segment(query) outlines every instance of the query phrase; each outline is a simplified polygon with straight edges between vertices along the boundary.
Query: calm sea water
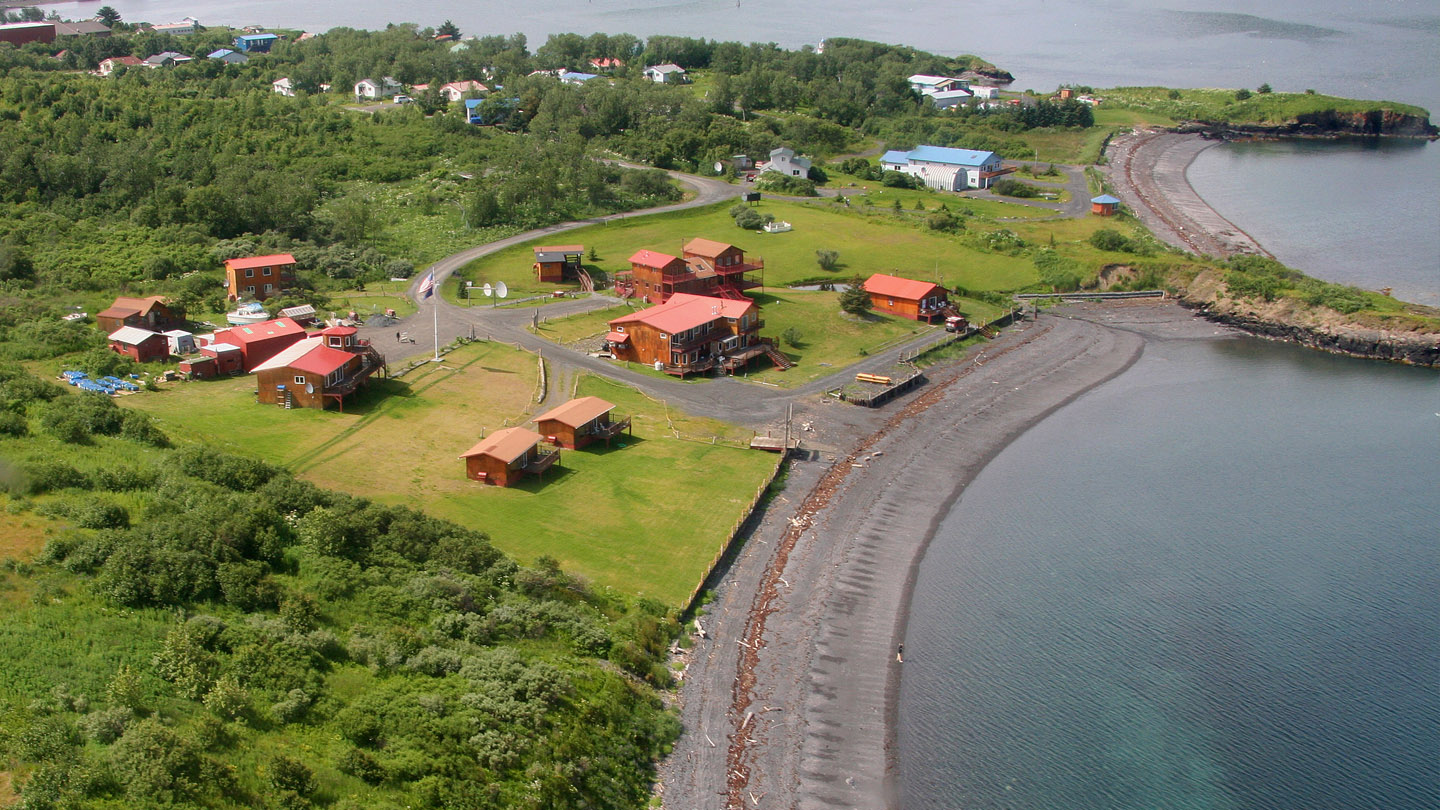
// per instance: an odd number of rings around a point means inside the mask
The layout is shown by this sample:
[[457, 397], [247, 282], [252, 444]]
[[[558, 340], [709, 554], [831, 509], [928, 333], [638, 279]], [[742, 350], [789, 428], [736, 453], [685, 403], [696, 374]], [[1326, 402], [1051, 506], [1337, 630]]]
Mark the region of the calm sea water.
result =
[[1239, 339], [1153, 344], [1134, 368], [1055, 414], [1004, 450], [966, 491], [944, 522], [925, 560], [913, 601], [901, 701], [900, 759], [906, 808], [1134, 810], [1193, 808], [1433, 810], [1440, 805], [1440, 402], [1436, 373], [1323, 355], [1293, 347]]

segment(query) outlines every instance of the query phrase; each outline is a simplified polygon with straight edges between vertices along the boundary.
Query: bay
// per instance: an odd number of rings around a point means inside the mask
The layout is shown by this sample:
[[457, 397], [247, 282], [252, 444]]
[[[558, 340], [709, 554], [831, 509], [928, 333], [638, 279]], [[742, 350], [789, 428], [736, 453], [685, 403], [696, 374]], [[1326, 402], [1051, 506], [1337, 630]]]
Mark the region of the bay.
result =
[[1245, 338], [1151, 343], [1136, 367], [1051, 416], [1008, 447], [974, 480], [939, 528], [914, 590], [900, 700], [900, 764], [905, 808], [1030, 808], [1052, 810], [1198, 808], [1423, 810], [1440, 806], [1440, 470], [1440, 391], [1434, 371], [1381, 365]]

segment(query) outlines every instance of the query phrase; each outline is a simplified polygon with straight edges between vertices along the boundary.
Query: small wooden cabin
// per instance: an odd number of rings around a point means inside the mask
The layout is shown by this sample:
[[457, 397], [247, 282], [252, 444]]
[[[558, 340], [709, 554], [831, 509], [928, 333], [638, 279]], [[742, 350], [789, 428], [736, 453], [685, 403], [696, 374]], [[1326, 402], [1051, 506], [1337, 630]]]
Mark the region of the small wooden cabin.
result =
[[612, 413], [614, 405], [598, 397], [588, 396], [572, 400], [535, 417], [535, 421], [540, 432], [551, 443], [567, 449], [578, 449], [598, 440], [604, 440], [607, 446], [613, 437], [631, 428], [631, 418], [618, 418]]
[[937, 284], [882, 274], [874, 274], [864, 282], [863, 287], [870, 297], [873, 309], [878, 312], [930, 323], [949, 314], [948, 292]]
[[564, 245], [534, 247], [535, 260], [532, 268], [536, 274], [538, 282], [557, 283], [576, 278], [581, 270], [584, 251], [583, 245]]
[[1102, 195], [1092, 198], [1092, 214], [1105, 217], [1112, 216], [1116, 214], [1121, 201], [1110, 195]]
[[129, 356], [137, 362], [163, 361], [169, 357], [169, 342], [163, 334], [131, 326], [123, 326], [109, 335], [110, 347], [115, 352]]
[[541, 475], [558, 461], [559, 451], [545, 451], [538, 447], [544, 437], [539, 433], [523, 428], [515, 427], [500, 430], [483, 439], [460, 457], [466, 460], [466, 477], [480, 482], [502, 486], [511, 486], [517, 483], [527, 474]]

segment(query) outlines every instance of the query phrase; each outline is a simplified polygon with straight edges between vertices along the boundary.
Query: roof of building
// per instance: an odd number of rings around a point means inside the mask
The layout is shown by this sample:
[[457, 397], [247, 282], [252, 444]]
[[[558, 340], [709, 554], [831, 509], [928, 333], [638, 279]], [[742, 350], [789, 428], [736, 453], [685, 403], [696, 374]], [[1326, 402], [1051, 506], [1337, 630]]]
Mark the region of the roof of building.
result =
[[1121, 201], [1117, 198], [1108, 194], [1104, 194], [1091, 199], [1091, 203], [1108, 204], [1119, 204]]
[[273, 41], [279, 39], [278, 35], [271, 33], [258, 33], [256, 34], [248, 34], [239, 36], [235, 39], [251, 42]]
[[123, 56], [111, 57], [100, 61], [115, 64], [129, 65], [133, 66], [143, 64], [143, 61], [137, 57], [127, 55]]
[[352, 336], [358, 333], [357, 328], [352, 326], [344, 326], [338, 325], [328, 327], [320, 331], [320, 335], [331, 336]]
[[508, 464], [523, 455], [542, 441], [544, 436], [534, 431], [520, 427], [497, 430], [479, 442], [459, 457], [464, 458], [484, 455], [493, 457]]
[[667, 254], [647, 249], [641, 249], [629, 258], [629, 263], [654, 268], [662, 268], [672, 263], [681, 261], [677, 257]]
[[161, 333], [168, 338], [193, 337], [193, 333], [183, 330], [176, 329], [167, 331]]
[[533, 418], [535, 422], [548, 421], [557, 421], [569, 427], [576, 428], [586, 424], [614, 409], [615, 405], [596, 396], [586, 396], [570, 401]]
[[740, 300], [681, 293], [675, 293], [665, 303], [612, 320], [611, 325], [637, 322], [644, 323], [663, 332], [671, 333], [682, 332], [720, 318], [739, 318], [756, 307], [751, 299]]
[[166, 61], [187, 61], [191, 58], [181, 53], [171, 51], [167, 51], [152, 55], [143, 60], [144, 64], [158, 65], [162, 64]]
[[592, 79], [598, 78], [597, 74], [572, 71], [566, 70], [559, 75], [561, 79], [567, 81], [588, 81]]
[[55, 22], [57, 35], [65, 36], [74, 35], [87, 35], [111, 33], [111, 29], [99, 21], [93, 20], [72, 22]]
[[484, 99], [466, 99], [464, 103], [467, 110], [473, 110], [479, 107], [483, 103]]
[[201, 347], [202, 352], [208, 350], [218, 353], [235, 351], [236, 352], [241, 351], [240, 347], [231, 343], [221, 342], [217, 342]]
[[985, 164], [995, 157], [995, 153], [991, 152], [922, 145], [908, 152], [893, 150], [887, 151], [881, 158], [881, 163], [900, 164], [907, 164], [913, 161], [923, 161], [964, 166], [977, 166]]
[[250, 325], [236, 326], [221, 330], [217, 330], [217, 341], [223, 333], [225, 339], [232, 342], [237, 342], [241, 345], [277, 337], [293, 335], [303, 335], [306, 331], [294, 321], [288, 318], [281, 318]]
[[307, 318], [312, 317], [317, 313], [312, 305], [304, 304], [281, 309], [277, 314], [278, 317], [293, 318]]
[[865, 281], [863, 286], [866, 292], [907, 300], [921, 300], [931, 295], [933, 291], [939, 289], [939, 285], [929, 282], [914, 280], [883, 274], [876, 273]]
[[297, 263], [292, 254], [286, 253], [252, 257], [229, 259], [224, 262], [227, 269], [238, 270], [271, 266], [293, 264]]
[[548, 253], [564, 253], [575, 254], [584, 252], [584, 246], [579, 244], [571, 245], [538, 246], [532, 249], [537, 255], [543, 252]]
[[108, 336], [109, 340], [129, 345], [138, 345], [155, 338], [165, 338], [159, 333], [131, 326], [123, 326]]
[[151, 296], [145, 298], [123, 297], [117, 297], [111, 306], [105, 310], [97, 314], [97, 317], [111, 317], [124, 318], [136, 314], [144, 315], [149, 313], [154, 307], [168, 303], [166, 298], [162, 296]]
[[666, 63], [664, 64], [651, 66], [646, 68], [646, 71], [654, 71], [664, 74], [680, 72], [678, 73], [684, 73], [685, 69], [672, 63]]
[[470, 80], [456, 81], [447, 83], [441, 86], [442, 90], [447, 89], [451, 89], [462, 93], [474, 90], [485, 92], [489, 89], [486, 85], [478, 81]]
[[235, 54], [236, 52], [230, 49], [219, 49], [207, 54], [207, 58], [220, 58], [231, 54]]
[[956, 88], [956, 89], [936, 92], [928, 95], [930, 98], [937, 101], [945, 101], [955, 99], [968, 99], [974, 95], [968, 90]]
[[702, 238], [694, 238], [684, 245], [684, 251], [708, 258], [714, 258], [728, 250], [736, 248], [730, 244]]
[[319, 375], [328, 375], [342, 368], [356, 356], [352, 354], [338, 349], [325, 346], [323, 337], [316, 336], [299, 341], [253, 369], [257, 373], [263, 371], [287, 368]]
[[52, 28], [55, 24], [51, 22], [33, 22], [28, 22], [6, 23], [0, 24], [0, 30], [36, 29], [41, 28]]
[[596, 67], [602, 68], [611, 67], [623, 67], [625, 63], [620, 59], [612, 57], [598, 57], [590, 59], [590, 64]]

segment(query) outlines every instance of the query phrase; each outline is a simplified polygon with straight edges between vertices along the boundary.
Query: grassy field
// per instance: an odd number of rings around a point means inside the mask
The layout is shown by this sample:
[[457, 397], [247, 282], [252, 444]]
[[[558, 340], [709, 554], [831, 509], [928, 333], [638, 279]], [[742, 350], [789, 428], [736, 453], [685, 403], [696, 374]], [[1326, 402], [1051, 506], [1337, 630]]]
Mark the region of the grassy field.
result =
[[[378, 381], [344, 413], [256, 406], [253, 377], [181, 384], [156, 394], [125, 398], [124, 404], [152, 413], [177, 440], [196, 440], [286, 466], [316, 484], [388, 503], [411, 505], [489, 534], [500, 549], [527, 563], [545, 554], [598, 584], [679, 604], [695, 587], [718, 546], [771, 473], [777, 458], [722, 442], [747, 442], [751, 432], [704, 420], [688, 420], [622, 386], [593, 380], [581, 385], [581, 394], [595, 390], [634, 417], [634, 438], [622, 439], [613, 447], [562, 453], [561, 463], [542, 480], [530, 479], [515, 488], [499, 489], [467, 480], [459, 455], [490, 431], [525, 423], [534, 412], [538, 378], [538, 358], [507, 345], [479, 342], [460, 348], [438, 364], [427, 365], [396, 381]], [[674, 437], [667, 415], [676, 422], [688, 440]], [[564, 402], [569, 393], [556, 391], [550, 402]]]
[[1237, 99], [1235, 89], [1193, 89], [1173, 90], [1161, 87], [1121, 87], [1096, 92], [1105, 100], [1105, 105], [1175, 120], [1197, 120], [1237, 123], [1277, 124], [1295, 120], [1300, 115], [1327, 112], [1352, 113], [1386, 109], [1399, 113], [1428, 117], [1428, 111], [1410, 104], [1342, 98], [1310, 93], [1254, 93], [1245, 100]]
[[[697, 236], [731, 242], [746, 250], [748, 257], [765, 259], [764, 282], [771, 287], [827, 276], [841, 281], [882, 271], [911, 278], [939, 279], [943, 284], [975, 290], [1013, 290], [1035, 282], [1030, 263], [973, 249], [955, 237], [924, 230], [908, 210], [899, 218], [887, 213], [867, 215], [827, 203], [809, 204], [767, 200], [757, 209], [793, 224], [794, 231], [777, 234], [739, 230], [728, 214], [729, 203], [667, 215], [659, 215], [588, 227], [507, 249], [467, 265], [460, 273], [477, 284], [505, 281], [514, 295], [535, 294], [555, 289], [556, 285], [538, 283], [531, 272], [534, 245], [559, 240], [595, 248], [598, 259], [585, 261], [587, 268], [611, 274], [629, 268], [628, 257], [644, 247], [678, 256], [685, 242]], [[816, 249], [838, 250], [841, 266], [836, 272], [823, 271], [816, 262]], [[972, 230], [997, 228], [972, 217]], [[989, 203], [1003, 209], [1036, 210], [1008, 204]], [[950, 198], [952, 211], [962, 203], [981, 203]]]

